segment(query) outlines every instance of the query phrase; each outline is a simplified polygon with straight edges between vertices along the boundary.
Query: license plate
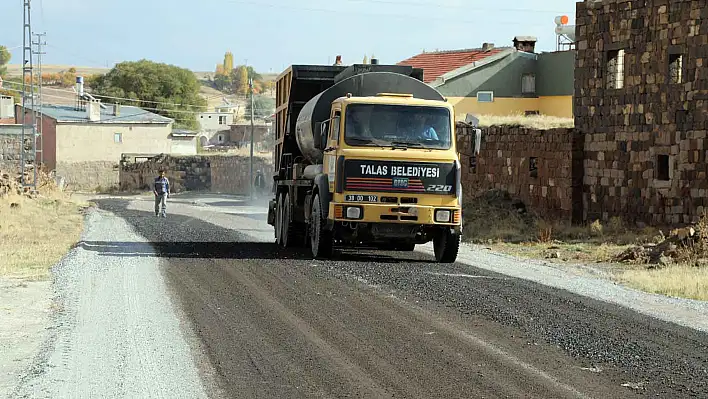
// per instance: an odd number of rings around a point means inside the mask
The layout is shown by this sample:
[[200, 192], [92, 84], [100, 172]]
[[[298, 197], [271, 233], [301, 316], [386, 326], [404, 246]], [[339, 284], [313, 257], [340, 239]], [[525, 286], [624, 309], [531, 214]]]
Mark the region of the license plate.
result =
[[408, 188], [409, 184], [409, 182], [408, 178], [394, 178], [392, 182], [392, 186], [395, 188]]
[[378, 202], [378, 197], [375, 195], [355, 195], [351, 194], [345, 196], [345, 201], [348, 202]]

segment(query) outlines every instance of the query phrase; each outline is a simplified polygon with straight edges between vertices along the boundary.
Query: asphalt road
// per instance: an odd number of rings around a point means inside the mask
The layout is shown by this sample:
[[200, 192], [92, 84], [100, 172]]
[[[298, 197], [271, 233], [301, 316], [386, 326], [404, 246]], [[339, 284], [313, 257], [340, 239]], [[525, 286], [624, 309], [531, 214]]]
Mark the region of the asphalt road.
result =
[[137, 257], [159, 255], [167, 284], [189, 327], [198, 338], [198, 351], [207, 355], [222, 391], [231, 398], [355, 397], [474, 398], [549, 398], [708, 397], [708, 334], [660, 321], [627, 309], [521, 279], [517, 279], [462, 264], [444, 265], [433, 264], [429, 255], [417, 253], [344, 253], [331, 261], [315, 261], [304, 254], [279, 249], [268, 240], [263, 215], [248, 211], [205, 216], [209, 211], [177, 198], [168, 205], [169, 219], [156, 219], [149, 210], [151, 203], [118, 199], [99, 200], [99, 206], [120, 216], [151, 243], [150, 253], [143, 253], [131, 242], [86, 242], [95, 251]]

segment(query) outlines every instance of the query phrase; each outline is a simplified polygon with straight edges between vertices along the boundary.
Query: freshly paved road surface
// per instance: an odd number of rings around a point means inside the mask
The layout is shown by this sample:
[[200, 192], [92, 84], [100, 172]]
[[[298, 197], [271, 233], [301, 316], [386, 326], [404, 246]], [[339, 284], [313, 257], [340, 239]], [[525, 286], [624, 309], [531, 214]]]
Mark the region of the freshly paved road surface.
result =
[[[235, 201], [212, 202], [209, 209], [177, 199], [171, 203], [169, 220], [155, 219], [149, 212], [150, 202], [106, 200], [99, 205], [123, 217], [152, 244], [164, 263], [166, 277], [216, 371], [222, 388], [231, 397], [598, 397], [602, 398], [642, 396], [677, 397], [708, 397], [708, 335], [656, 320], [625, 309], [544, 286], [459, 264], [448, 266], [432, 263], [429, 256], [418, 253], [344, 253], [331, 262], [315, 261], [295, 251], [282, 251], [272, 244], [272, 231], [264, 222], [263, 209], [238, 209], [244, 205]], [[103, 243], [108, 246], [132, 245], [128, 243]]]
[[[272, 231], [261, 207], [250, 207], [232, 198], [175, 196], [168, 204], [168, 219], [156, 219], [151, 211], [152, 202], [138, 199], [102, 199], [99, 207], [123, 218], [135, 235], [117, 233], [88, 236], [80, 247], [94, 259], [107, 259], [105, 268], [117, 270], [85, 281], [93, 291], [105, 291], [110, 284], [117, 285], [119, 294], [101, 294], [100, 299], [117, 304], [92, 303], [95, 310], [126, 317], [125, 329], [81, 340], [76, 331], [63, 347], [67, 362], [80, 368], [74, 371], [39, 372], [25, 383], [25, 388], [45, 389], [57, 384], [70, 387], [80, 381], [96, 390], [97, 397], [125, 397], [146, 388], [121, 386], [143, 374], [141, 382], [157, 381], [151, 392], [166, 397], [293, 398], [299, 397], [524, 398], [555, 398], [708, 397], [708, 334], [655, 319], [615, 305], [463, 264], [445, 265], [432, 264], [430, 255], [419, 253], [344, 253], [330, 261], [314, 261], [304, 253], [278, 249], [272, 242]], [[111, 375], [105, 366], [91, 374], [79, 357], [100, 361], [95, 343], [129, 342], [125, 331], [143, 339], [150, 332], [154, 340], [116, 351], [133, 357], [104, 359], [117, 364], [123, 375]], [[127, 293], [131, 290], [161, 289], [153, 270], [158, 261], [168, 294], [181, 320], [186, 340], [176, 331], [170, 304], [155, 304], [155, 295]], [[105, 214], [104, 229], [122, 230], [122, 226]], [[145, 363], [140, 350], [151, 351], [157, 360]], [[101, 377], [103, 382], [85, 383], [85, 378]], [[184, 361], [186, 352], [192, 353], [193, 364]], [[138, 313], [132, 316], [122, 312], [123, 307]], [[152, 325], [141, 330], [139, 321]], [[167, 387], [170, 381], [179, 381], [177, 386]], [[88, 343], [82, 351], [76, 344]], [[141, 297], [153, 302], [140, 304]], [[153, 309], [167, 309], [163, 315]]]

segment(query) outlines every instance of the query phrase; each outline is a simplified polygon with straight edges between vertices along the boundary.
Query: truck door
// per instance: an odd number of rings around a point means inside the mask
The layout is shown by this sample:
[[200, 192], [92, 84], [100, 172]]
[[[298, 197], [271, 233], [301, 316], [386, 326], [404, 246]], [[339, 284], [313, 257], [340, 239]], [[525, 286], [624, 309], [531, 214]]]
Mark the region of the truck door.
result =
[[336, 157], [340, 134], [341, 112], [339, 109], [334, 109], [333, 108], [329, 125], [329, 132], [325, 149], [323, 163], [323, 167], [328, 177], [329, 189], [330, 192], [334, 192], [336, 169]]

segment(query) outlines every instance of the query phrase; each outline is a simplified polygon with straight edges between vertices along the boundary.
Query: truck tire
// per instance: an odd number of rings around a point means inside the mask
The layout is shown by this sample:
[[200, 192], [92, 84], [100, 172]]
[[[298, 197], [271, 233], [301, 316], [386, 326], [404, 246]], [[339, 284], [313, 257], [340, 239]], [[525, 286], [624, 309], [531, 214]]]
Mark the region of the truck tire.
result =
[[291, 222], [292, 205], [289, 193], [285, 193], [283, 204], [282, 219], [282, 228], [281, 232], [282, 236], [282, 247], [286, 248], [293, 247], [297, 245], [297, 238], [296, 233], [295, 223]]
[[440, 263], [455, 263], [458, 253], [461, 239], [461, 235], [447, 229], [442, 232], [433, 239], [434, 252], [436, 261]]
[[326, 223], [318, 194], [316, 194], [313, 200], [311, 217], [310, 218], [310, 243], [312, 254], [315, 259], [327, 259], [331, 257], [332, 253], [332, 237], [331, 232], [325, 229]]

